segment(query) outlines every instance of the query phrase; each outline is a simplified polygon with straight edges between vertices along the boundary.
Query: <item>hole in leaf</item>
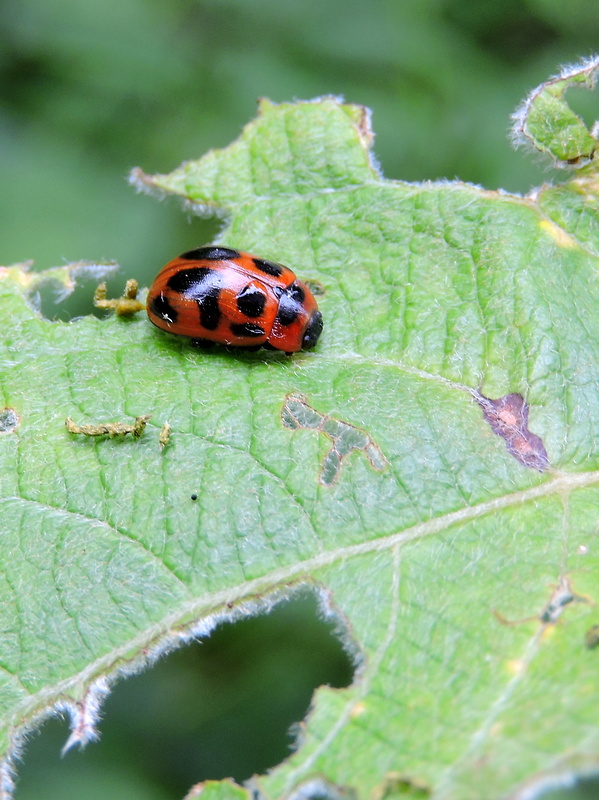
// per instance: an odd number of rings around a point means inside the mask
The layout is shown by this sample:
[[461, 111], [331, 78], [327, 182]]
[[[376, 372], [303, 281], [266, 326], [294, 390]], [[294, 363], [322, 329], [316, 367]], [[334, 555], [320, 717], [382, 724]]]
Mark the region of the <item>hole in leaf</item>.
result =
[[97, 316], [104, 315], [93, 307], [93, 295], [96, 287], [103, 278], [90, 276], [78, 277], [74, 290], [67, 294], [61, 285], [53, 282], [45, 283], [31, 295], [31, 302], [44, 318], [52, 322], [66, 322], [93, 313]]
[[181, 253], [199, 246], [216, 238], [222, 226], [222, 221], [215, 219], [204, 219], [190, 216], [178, 232], [176, 251], [157, 253], [150, 263], [145, 259], [141, 258], [134, 263], [122, 262], [119, 269], [98, 270], [82, 268], [75, 271], [73, 277], [76, 281], [76, 286], [69, 294], [60, 283], [49, 281], [31, 293], [30, 300], [33, 306], [48, 320], [66, 322], [89, 314], [103, 318], [109, 313], [95, 307], [93, 303], [94, 291], [100, 282], [105, 281], [107, 286], [107, 296], [116, 298], [122, 294], [127, 279], [132, 278], [137, 280], [141, 288], [149, 287], [162, 266]]
[[597, 96], [595, 92], [591, 91], [587, 88], [572, 86], [566, 93], [565, 98], [572, 111], [580, 117], [590, 131], [593, 126], [597, 118]]
[[117, 682], [103, 706], [99, 726], [100, 742], [90, 744], [83, 750], [72, 749], [61, 760], [60, 751], [69, 735], [67, 721], [47, 720], [40, 734], [31, 737], [18, 772], [15, 800], [96, 799], [94, 786], [103, 787], [97, 798], [111, 796], [150, 800], [180, 800], [195, 782], [232, 776], [239, 783], [280, 763], [291, 753], [294, 740], [292, 726], [304, 719], [314, 691], [319, 686], [346, 687], [351, 683], [355, 668], [334, 632], [334, 624], [320, 618], [315, 596], [305, 595], [275, 607], [271, 613], [220, 626], [208, 638], [178, 649], [141, 674]]
[[563, 782], [568, 785], [558, 788], [550, 788], [549, 790], [540, 792], [535, 796], [534, 800], [596, 800], [599, 796], [599, 776], [585, 776], [578, 778], [568, 778]]
[[18, 426], [20, 421], [20, 417], [14, 409], [10, 407], [6, 407], [0, 410], [0, 434], [5, 433], [13, 433]]
[[[322, 778], [316, 778], [309, 780], [298, 787], [290, 796], [290, 800], [356, 800], [357, 796], [353, 789], [332, 784]], [[386, 796], [381, 799], [386, 800]]]

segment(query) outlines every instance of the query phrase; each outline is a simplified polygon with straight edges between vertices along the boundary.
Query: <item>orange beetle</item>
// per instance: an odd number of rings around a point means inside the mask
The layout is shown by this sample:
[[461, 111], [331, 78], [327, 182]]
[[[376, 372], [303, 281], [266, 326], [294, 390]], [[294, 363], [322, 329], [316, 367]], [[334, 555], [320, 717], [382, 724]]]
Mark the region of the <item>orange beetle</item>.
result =
[[314, 347], [323, 329], [322, 315], [310, 290], [285, 266], [235, 250], [210, 244], [187, 252], [170, 262], [159, 272], [150, 289], [147, 300], [147, 313], [152, 323], [165, 331], [189, 337], [197, 342], [216, 342], [232, 346], [257, 349], [261, 347], [284, 351], [289, 354]]

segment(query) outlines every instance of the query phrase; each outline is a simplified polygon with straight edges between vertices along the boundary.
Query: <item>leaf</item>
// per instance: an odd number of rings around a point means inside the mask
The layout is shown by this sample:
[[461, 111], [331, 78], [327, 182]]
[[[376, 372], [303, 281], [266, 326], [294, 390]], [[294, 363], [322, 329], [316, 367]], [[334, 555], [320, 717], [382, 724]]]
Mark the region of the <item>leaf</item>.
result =
[[599, 68], [599, 58], [590, 58], [579, 64], [566, 68], [557, 76], [538, 87], [531, 93], [522, 106], [515, 114], [514, 141], [520, 144], [531, 143], [537, 150], [555, 161], [555, 166], [586, 166], [593, 159], [597, 145], [596, 130], [589, 131], [582, 119], [575, 114], [566, 103], [565, 94], [568, 89], [577, 86], [589, 89], [594, 88]]
[[248, 794], [241, 788], [228, 779], [222, 781], [207, 781], [203, 783], [195, 785], [186, 796], [185, 800], [195, 800], [202, 797], [202, 800], [232, 800], [234, 797], [237, 800], [243, 800]]
[[[27, 297], [38, 277], [15, 266], [0, 273], [2, 336], [1, 378], [8, 430], [0, 436], [1, 513], [0, 696], [6, 786], [21, 733], [54, 707], [73, 715], [72, 744], [94, 737], [98, 704], [112, 681], [193, 637], [207, 635], [216, 622], [266, 610], [299, 587], [313, 587], [357, 662], [356, 680], [349, 689], [318, 688], [296, 752], [270, 774], [253, 779], [251, 789], [266, 798], [411, 795], [453, 800], [510, 796], [542, 776], [597, 767], [598, 733], [594, 703], [598, 653], [584, 636], [597, 623], [598, 409], [596, 370], [599, 338], [596, 199], [592, 167], [578, 180], [522, 198], [458, 183], [412, 184], [383, 180], [371, 162], [369, 117], [365, 109], [326, 99], [278, 106], [263, 100], [259, 115], [232, 145], [162, 176], [132, 175], [143, 190], [177, 194], [198, 210], [227, 214], [223, 242], [287, 264], [303, 279], [322, 284], [323, 334], [316, 350], [291, 357], [265, 352], [196, 351], [186, 342], [153, 329], [144, 317], [50, 323], [37, 313]], [[152, 414], [141, 437], [73, 436], [63, 427], [66, 416], [78, 424], [125, 423]], [[240, 794], [231, 783], [205, 789], [233, 799]], [[168, 421], [171, 441], [161, 448], [158, 435]]]

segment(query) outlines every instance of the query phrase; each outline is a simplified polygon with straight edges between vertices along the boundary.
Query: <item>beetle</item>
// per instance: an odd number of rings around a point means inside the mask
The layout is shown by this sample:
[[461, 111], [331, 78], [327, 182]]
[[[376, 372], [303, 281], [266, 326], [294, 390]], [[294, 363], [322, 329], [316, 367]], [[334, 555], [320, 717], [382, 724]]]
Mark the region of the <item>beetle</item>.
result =
[[261, 347], [292, 353], [315, 347], [323, 328], [323, 318], [312, 293], [288, 267], [241, 251], [216, 245], [207, 245], [184, 253], [165, 265], [155, 278], [147, 296], [147, 313], [152, 324], [166, 331], [188, 337], [198, 343], [215, 342], [237, 347], [257, 349]]

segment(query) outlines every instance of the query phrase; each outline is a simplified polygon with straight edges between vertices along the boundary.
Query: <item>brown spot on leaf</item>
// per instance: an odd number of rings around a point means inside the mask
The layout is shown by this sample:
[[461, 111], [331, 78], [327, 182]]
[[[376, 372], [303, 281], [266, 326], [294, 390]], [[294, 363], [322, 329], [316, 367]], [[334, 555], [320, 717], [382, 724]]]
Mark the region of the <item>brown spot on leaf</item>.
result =
[[595, 649], [599, 644], [599, 625], [595, 624], [586, 632], [585, 637], [585, 644], [588, 649]]
[[593, 160], [595, 154], [595, 150], [591, 150], [588, 154], [581, 154], [577, 156], [570, 158], [566, 159], [566, 164], [575, 166], [579, 164], [584, 160]]
[[419, 778], [399, 772], [388, 772], [385, 776], [384, 781], [376, 787], [372, 794], [373, 800], [391, 800], [394, 798], [402, 798], [402, 800], [422, 800], [431, 796], [431, 789], [427, 782]]
[[325, 287], [321, 282], [314, 279], [305, 279], [303, 282], [310, 290], [314, 296], [321, 296], [325, 295], [326, 291]]
[[538, 620], [545, 626], [554, 625], [556, 624], [567, 606], [574, 602], [587, 603], [591, 602], [587, 597], [575, 594], [572, 588], [570, 581], [567, 576], [560, 576], [557, 584], [553, 589], [550, 597], [547, 603], [541, 612], [537, 615], [515, 620], [508, 619], [496, 609], [492, 609], [492, 613], [502, 624], [511, 626]]
[[504, 438], [508, 450], [523, 466], [533, 468], [541, 472], [547, 471], [549, 464], [546, 451], [541, 438], [530, 431], [528, 427], [528, 417], [529, 407], [520, 393], [511, 393], [500, 398], [493, 400], [477, 393], [473, 396], [482, 409], [484, 416], [494, 433]]
[[584, 598], [578, 596], [573, 593], [570, 582], [567, 577], [562, 576], [559, 581], [552, 594], [548, 603], [543, 610], [539, 617], [542, 623], [547, 624], [555, 624], [566, 606], [575, 601], [584, 601]]

